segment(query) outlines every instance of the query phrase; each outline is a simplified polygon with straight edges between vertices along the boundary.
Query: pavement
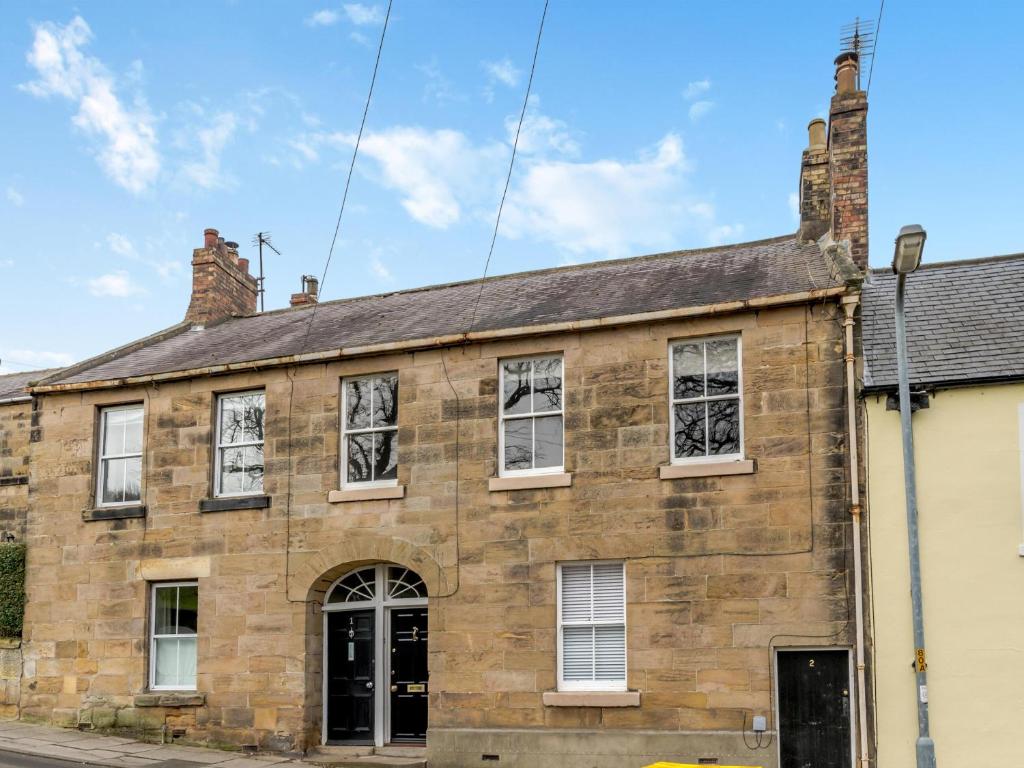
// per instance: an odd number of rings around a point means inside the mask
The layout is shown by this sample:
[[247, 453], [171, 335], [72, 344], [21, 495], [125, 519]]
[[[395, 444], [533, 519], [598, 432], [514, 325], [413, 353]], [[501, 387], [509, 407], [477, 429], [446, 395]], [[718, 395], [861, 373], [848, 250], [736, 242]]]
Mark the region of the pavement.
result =
[[107, 736], [75, 730], [23, 723], [19, 721], [0, 721], [0, 765], [12, 768], [40, 768], [71, 763], [128, 768], [269, 768], [274, 765], [283, 768], [315, 768], [312, 764], [279, 755], [247, 755], [237, 752], [187, 746], [154, 744], [117, 736]]

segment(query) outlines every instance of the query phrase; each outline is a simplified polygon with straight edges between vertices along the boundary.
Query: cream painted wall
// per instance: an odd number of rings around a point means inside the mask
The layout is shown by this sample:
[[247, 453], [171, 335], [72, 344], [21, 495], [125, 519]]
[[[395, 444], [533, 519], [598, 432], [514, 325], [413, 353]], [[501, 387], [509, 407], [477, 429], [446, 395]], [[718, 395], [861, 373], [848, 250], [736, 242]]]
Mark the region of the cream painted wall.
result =
[[[1022, 484], [1024, 428], [1024, 385], [1006, 385], [940, 391], [931, 401], [931, 407], [914, 415], [922, 564], [922, 584], [928, 664], [931, 723], [938, 765], [953, 766], [1021, 765], [1024, 745], [1024, 581]], [[876, 653], [878, 768], [904, 768], [915, 764], [914, 746], [917, 735], [916, 702], [902, 456], [898, 412], [885, 410], [885, 397], [867, 399], [869, 493]]]

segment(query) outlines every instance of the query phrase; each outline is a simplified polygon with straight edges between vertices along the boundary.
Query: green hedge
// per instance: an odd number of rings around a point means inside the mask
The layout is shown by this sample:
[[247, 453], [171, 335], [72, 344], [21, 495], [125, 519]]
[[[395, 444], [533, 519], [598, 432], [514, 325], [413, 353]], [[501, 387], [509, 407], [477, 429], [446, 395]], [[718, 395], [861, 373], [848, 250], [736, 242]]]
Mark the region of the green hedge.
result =
[[20, 637], [22, 632], [25, 598], [24, 588], [25, 576], [25, 545], [20, 543], [0, 544], [0, 637]]

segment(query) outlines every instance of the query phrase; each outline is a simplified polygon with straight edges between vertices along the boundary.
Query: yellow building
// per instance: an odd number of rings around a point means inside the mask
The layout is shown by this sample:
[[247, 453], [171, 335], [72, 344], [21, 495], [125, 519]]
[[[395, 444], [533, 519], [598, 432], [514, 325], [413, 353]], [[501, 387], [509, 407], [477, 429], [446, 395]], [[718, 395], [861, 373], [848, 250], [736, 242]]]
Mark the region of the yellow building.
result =
[[[907, 319], [911, 390], [927, 394], [927, 406], [913, 414], [922, 570], [922, 587], [931, 727], [939, 766], [1021, 765], [1024, 701], [1024, 397], [1024, 254], [925, 267], [907, 279]], [[878, 767], [914, 766], [917, 723], [907, 530], [900, 423], [895, 401], [894, 275], [873, 272], [864, 293], [865, 398], [871, 580], [873, 594], [875, 715]]]

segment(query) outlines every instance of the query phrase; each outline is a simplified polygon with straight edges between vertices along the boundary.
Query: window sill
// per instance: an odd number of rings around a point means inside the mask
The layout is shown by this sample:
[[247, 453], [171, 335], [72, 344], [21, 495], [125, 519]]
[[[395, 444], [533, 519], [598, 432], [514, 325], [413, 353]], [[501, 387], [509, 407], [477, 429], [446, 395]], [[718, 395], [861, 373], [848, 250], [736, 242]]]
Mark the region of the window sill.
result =
[[375, 500], [402, 499], [405, 495], [405, 485], [396, 485], [394, 486], [362, 488], [354, 488], [330, 491], [328, 495], [328, 502], [335, 503], [353, 502]]
[[82, 519], [86, 522], [139, 518], [144, 518], [146, 514], [146, 507], [142, 505], [100, 507], [81, 511]]
[[18, 476], [8, 476], [0, 477], [0, 487], [22, 485], [28, 485], [28, 476], [24, 475], [20, 475]]
[[199, 511], [204, 513], [252, 509], [262, 509], [270, 507], [271, 497], [267, 495], [252, 495], [254, 496], [228, 497], [203, 499], [199, 503]]
[[560, 487], [570, 487], [572, 483], [572, 474], [563, 472], [547, 474], [489, 478], [489, 492], [551, 488]]
[[181, 691], [159, 691], [150, 693], [138, 694], [134, 697], [134, 706], [139, 707], [196, 707], [205, 705], [205, 693]]
[[640, 707], [640, 691], [600, 691], [596, 692], [574, 691], [549, 691], [543, 693], [543, 705], [551, 707], [597, 707], [601, 708], [618, 707]]
[[744, 460], [716, 462], [706, 462], [687, 464], [678, 464], [659, 467], [660, 476], [662, 480], [718, 476], [752, 474], [756, 472], [756, 462], [752, 459]]

